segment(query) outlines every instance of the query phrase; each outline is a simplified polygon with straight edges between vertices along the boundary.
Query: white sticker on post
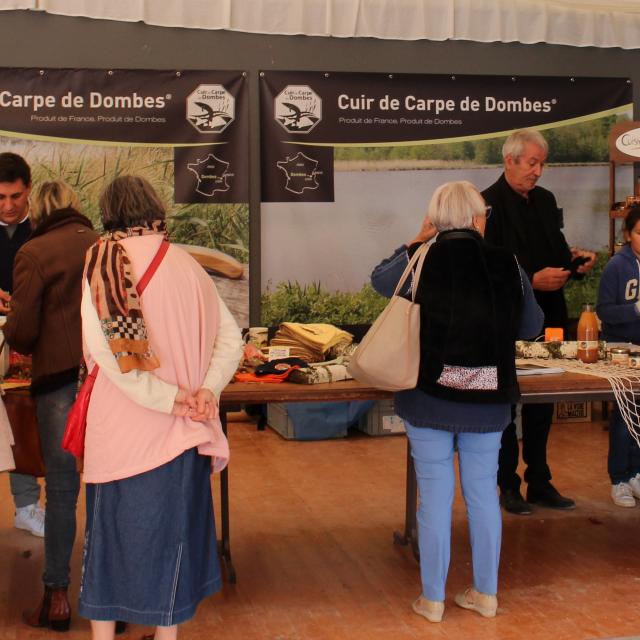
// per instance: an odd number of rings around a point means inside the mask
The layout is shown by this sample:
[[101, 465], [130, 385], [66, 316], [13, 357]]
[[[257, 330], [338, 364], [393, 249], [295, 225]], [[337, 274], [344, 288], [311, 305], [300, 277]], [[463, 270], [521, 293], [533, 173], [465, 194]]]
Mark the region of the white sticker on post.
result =
[[401, 433], [405, 432], [405, 428], [403, 420], [399, 416], [395, 415], [391, 415], [387, 416], [382, 416], [382, 431], [385, 433]]

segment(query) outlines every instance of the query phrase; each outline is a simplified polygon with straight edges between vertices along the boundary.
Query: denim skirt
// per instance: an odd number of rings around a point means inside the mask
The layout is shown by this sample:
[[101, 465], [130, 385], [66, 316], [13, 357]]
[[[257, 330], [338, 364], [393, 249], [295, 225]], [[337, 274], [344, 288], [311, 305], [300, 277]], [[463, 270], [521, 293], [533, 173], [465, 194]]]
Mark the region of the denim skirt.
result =
[[93, 620], [118, 620], [145, 625], [168, 626], [184, 622], [193, 616], [200, 601], [221, 588], [221, 575], [218, 557], [210, 481], [211, 457], [198, 455], [196, 448], [186, 451], [173, 460], [153, 470], [122, 480], [86, 485], [87, 517], [79, 607], [79, 614]]

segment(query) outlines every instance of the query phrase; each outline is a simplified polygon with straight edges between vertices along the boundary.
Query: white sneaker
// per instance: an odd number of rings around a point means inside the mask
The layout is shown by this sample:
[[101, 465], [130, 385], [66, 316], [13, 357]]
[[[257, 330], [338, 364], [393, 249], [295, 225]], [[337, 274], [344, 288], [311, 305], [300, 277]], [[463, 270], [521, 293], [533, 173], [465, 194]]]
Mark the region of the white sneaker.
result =
[[615, 505], [622, 507], [635, 507], [636, 503], [630, 484], [623, 482], [617, 483], [619, 484], [612, 485], [611, 494], [612, 499]]
[[16, 509], [16, 513], [14, 525], [16, 528], [29, 531], [33, 536], [44, 537], [45, 533], [45, 510], [40, 507], [37, 503]]
[[640, 499], [640, 472], [628, 481], [628, 485], [630, 486], [632, 493], [636, 498]]

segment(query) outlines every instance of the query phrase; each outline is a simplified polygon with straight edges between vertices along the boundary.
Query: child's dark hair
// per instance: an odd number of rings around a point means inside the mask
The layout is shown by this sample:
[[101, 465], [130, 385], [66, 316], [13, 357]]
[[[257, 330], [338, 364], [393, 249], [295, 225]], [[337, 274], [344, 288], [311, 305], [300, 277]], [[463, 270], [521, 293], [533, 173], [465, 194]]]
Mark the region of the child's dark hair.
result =
[[640, 205], [634, 203], [629, 209], [628, 213], [624, 219], [623, 226], [624, 231], [630, 234], [636, 225], [640, 220]]

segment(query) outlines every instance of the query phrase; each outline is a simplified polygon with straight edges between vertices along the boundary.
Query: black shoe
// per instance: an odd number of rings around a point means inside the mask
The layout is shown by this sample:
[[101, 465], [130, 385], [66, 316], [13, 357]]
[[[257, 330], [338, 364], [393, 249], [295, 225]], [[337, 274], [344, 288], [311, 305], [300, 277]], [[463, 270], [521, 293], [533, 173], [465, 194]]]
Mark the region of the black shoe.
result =
[[540, 487], [533, 488], [529, 485], [527, 492], [527, 501], [533, 504], [552, 509], [563, 510], [570, 510], [576, 507], [575, 502], [571, 499], [563, 496], [549, 483]]
[[127, 622], [123, 621], [115, 621], [115, 634], [118, 635], [122, 634], [126, 631], [127, 627]]
[[523, 498], [518, 490], [510, 489], [501, 492], [500, 501], [501, 505], [507, 512], [519, 515], [532, 515], [532, 510], [529, 504]]

